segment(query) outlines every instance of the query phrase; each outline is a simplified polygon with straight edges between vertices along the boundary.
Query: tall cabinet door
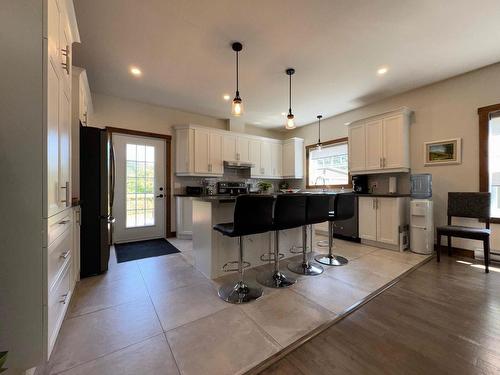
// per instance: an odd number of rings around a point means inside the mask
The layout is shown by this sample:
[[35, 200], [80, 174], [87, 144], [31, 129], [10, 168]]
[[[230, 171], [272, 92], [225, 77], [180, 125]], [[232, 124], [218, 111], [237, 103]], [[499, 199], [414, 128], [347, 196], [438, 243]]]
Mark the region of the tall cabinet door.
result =
[[382, 159], [383, 155], [382, 150], [382, 138], [383, 130], [382, 132], [383, 122], [380, 120], [365, 123], [366, 141], [366, 170], [370, 170], [379, 169], [382, 167]]
[[237, 137], [233, 135], [224, 135], [223, 138], [223, 160], [230, 161], [238, 160], [237, 155]]
[[209, 172], [216, 174], [223, 174], [223, 165], [222, 146], [223, 138], [221, 134], [211, 133], [209, 139], [209, 155], [210, 159]]
[[250, 162], [249, 147], [250, 147], [249, 140], [248, 138], [242, 137], [238, 137], [237, 140], [237, 160], [246, 162]]
[[194, 169], [195, 173], [209, 173], [209, 139], [210, 135], [209, 131], [200, 129], [195, 129], [194, 134]]
[[383, 168], [409, 168], [409, 143], [401, 142], [403, 140], [409, 139], [408, 135], [403, 134], [408, 131], [404, 123], [404, 119], [403, 115], [397, 115], [384, 119], [383, 130], [384, 153], [383, 158]]
[[353, 172], [365, 170], [366, 156], [366, 144], [365, 127], [363, 123], [359, 125], [354, 125], [349, 128], [348, 135], [349, 170]]
[[281, 143], [272, 143], [271, 146], [271, 160], [272, 164], [271, 173], [273, 177], [279, 177], [283, 175], [282, 170], [282, 162], [283, 148]]
[[271, 153], [272, 155], [271, 148], [271, 143], [264, 141], [261, 144], [261, 166], [262, 170], [261, 174], [265, 176], [271, 176], [272, 174], [272, 168], [271, 157], [272, 159]]
[[249, 145], [249, 154], [250, 162], [255, 166], [251, 168], [251, 176], [261, 176], [262, 174], [261, 161], [261, 142], [257, 140], [250, 140]]
[[376, 198], [366, 197], [359, 197], [358, 205], [359, 219], [359, 237], [363, 239], [375, 241], [377, 240], [377, 215]]
[[377, 241], [394, 245], [399, 245], [399, 222], [398, 199], [392, 198], [377, 198], [377, 207], [378, 205], [377, 214]]
[[70, 147], [71, 141], [71, 98], [64, 92], [60, 95], [59, 128], [59, 206], [62, 208], [69, 207], [71, 204], [70, 178], [71, 174], [70, 163], [71, 165], [71, 151]]
[[59, 212], [59, 125], [59, 117], [60, 113], [59, 108], [60, 104], [59, 85], [59, 80], [56, 67], [51, 59], [49, 59], [47, 69], [47, 157], [47, 217]]

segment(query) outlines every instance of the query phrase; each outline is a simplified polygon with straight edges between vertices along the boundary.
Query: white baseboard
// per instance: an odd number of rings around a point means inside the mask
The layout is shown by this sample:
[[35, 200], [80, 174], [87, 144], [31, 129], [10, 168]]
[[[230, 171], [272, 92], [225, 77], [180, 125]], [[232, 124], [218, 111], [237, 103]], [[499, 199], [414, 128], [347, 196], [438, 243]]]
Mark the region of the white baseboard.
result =
[[[500, 251], [496, 250], [491, 250], [490, 256], [490, 260], [498, 262], [500, 262]], [[474, 252], [474, 258], [480, 260], [484, 260], [484, 254], [483, 249], [475, 249]]]

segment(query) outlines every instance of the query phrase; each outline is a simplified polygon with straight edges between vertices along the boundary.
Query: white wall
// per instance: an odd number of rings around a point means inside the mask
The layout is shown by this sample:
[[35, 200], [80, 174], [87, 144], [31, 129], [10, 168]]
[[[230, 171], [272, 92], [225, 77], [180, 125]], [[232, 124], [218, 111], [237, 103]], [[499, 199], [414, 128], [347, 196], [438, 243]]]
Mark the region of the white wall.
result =
[[[435, 224], [441, 225], [446, 223], [447, 192], [452, 191], [479, 191], [479, 145], [477, 108], [500, 102], [500, 63], [386, 99], [370, 105], [329, 118], [322, 121], [322, 141], [348, 136], [346, 123], [400, 107], [407, 106], [415, 111], [415, 118], [411, 128], [411, 173], [433, 173], [433, 198], [435, 206]], [[462, 137], [462, 165], [424, 167], [423, 142]], [[313, 123], [295, 130], [291, 135], [304, 138], [306, 146], [317, 142], [317, 124]], [[471, 249], [482, 246], [477, 242], [454, 239], [453, 246]], [[493, 234], [492, 247], [500, 250], [500, 225], [493, 225]]]

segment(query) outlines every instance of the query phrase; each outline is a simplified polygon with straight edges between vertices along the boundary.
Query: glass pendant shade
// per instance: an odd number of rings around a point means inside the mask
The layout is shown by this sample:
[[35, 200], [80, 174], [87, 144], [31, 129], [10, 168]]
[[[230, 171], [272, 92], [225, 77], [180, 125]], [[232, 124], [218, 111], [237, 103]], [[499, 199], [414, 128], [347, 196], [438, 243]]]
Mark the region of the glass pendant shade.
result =
[[320, 143], [319, 142], [316, 146], [316, 150], [319, 151], [323, 150], [322, 149], [322, 144]]
[[243, 104], [241, 98], [238, 97], [240, 96], [237, 96], [233, 99], [232, 104], [232, 108], [231, 113], [232, 115], [237, 117], [242, 115], [243, 113]]
[[285, 126], [286, 129], [290, 130], [295, 128], [294, 117], [294, 115], [293, 114], [289, 114], [287, 117], [287, 120]]

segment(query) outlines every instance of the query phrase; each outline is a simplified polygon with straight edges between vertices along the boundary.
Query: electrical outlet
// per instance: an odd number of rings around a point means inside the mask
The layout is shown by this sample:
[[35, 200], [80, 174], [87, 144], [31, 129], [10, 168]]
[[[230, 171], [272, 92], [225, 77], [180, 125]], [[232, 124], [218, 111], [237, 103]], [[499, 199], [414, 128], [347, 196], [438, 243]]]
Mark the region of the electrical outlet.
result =
[[372, 182], [371, 186], [373, 190], [374, 189], [378, 187], [378, 186], [377, 182]]

